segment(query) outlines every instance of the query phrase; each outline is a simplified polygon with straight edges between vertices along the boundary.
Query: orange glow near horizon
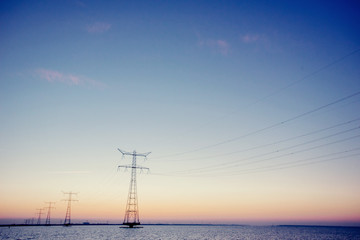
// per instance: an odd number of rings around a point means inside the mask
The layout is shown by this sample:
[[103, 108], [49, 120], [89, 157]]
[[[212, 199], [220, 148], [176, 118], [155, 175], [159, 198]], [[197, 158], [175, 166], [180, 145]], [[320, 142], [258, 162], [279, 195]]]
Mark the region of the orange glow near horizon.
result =
[[[347, 223], [360, 223], [360, 208], [356, 191], [348, 191], [342, 188], [324, 189], [321, 193], [311, 186], [304, 186], [294, 181], [289, 183], [274, 179], [272, 181], [257, 183], [253, 181], [251, 185], [241, 188], [233, 188], [226, 183], [227, 179], [217, 179], [206, 182], [202, 179], [194, 183], [193, 179], [181, 181], [174, 179], [167, 181], [159, 181], [154, 177], [147, 176], [146, 182], [142, 177], [139, 181], [139, 209], [141, 222], [162, 223], [211, 223], [256, 224], [278, 224], [297, 223], [302, 224], [311, 223], [318, 224], [322, 223], [326, 224]], [[93, 184], [84, 184], [79, 186], [83, 191], [75, 198], [80, 201], [72, 203], [72, 219], [97, 219], [122, 221], [124, 215], [128, 188], [129, 176], [125, 175], [114, 174], [114, 180], [104, 187]], [[44, 199], [48, 201], [56, 201], [55, 208], [52, 212], [52, 218], [62, 219], [65, 215], [67, 203], [61, 200], [65, 198], [63, 194], [56, 189], [48, 192], [45, 184], [42, 191], [35, 194], [21, 187], [11, 189], [12, 194], [2, 196], [2, 203], [0, 207], [0, 218], [27, 218], [36, 217], [35, 213], [38, 208], [45, 207]], [[296, 188], [287, 186], [290, 184], [297, 186]], [[173, 191], [166, 191], [167, 187]], [[193, 187], [187, 189], [188, 185]]]
[[[360, 223], [360, 208], [356, 213], [352, 210], [358, 206], [333, 206], [334, 212], [328, 212], [328, 205], [320, 203], [310, 205], [306, 204], [296, 206], [296, 203], [282, 204], [277, 205], [268, 200], [266, 205], [258, 202], [248, 203], [240, 203], [236, 204], [232, 203], [227, 205], [222, 204], [218, 205], [214, 202], [210, 202], [202, 205], [196, 203], [192, 205], [187, 202], [183, 203], [181, 201], [165, 204], [144, 203], [139, 206], [141, 222], [162, 223], [222, 223], [245, 224], [261, 224], [312, 223], [323, 223], [356, 222]], [[72, 206], [72, 217], [75, 219], [96, 219], [111, 220], [115, 219], [121, 222], [124, 215], [125, 206], [117, 202], [90, 202], [74, 203]], [[35, 217], [35, 206], [31, 206], [14, 202], [2, 203], [0, 218], [24, 218]], [[52, 218], [64, 218], [66, 207], [66, 202], [60, 202], [56, 204], [56, 209], [52, 211]], [[41, 217], [45, 218], [46, 213]]]

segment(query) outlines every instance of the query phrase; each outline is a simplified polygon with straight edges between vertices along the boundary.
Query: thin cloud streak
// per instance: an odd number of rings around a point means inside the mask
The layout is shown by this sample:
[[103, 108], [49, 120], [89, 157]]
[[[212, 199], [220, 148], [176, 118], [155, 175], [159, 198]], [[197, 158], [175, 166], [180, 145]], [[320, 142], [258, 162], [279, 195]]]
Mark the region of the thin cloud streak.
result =
[[96, 87], [103, 88], [107, 86], [105, 84], [83, 76], [78, 76], [71, 74], [65, 74], [58, 71], [48, 69], [44, 69], [42, 68], [40, 69], [35, 70], [35, 74], [39, 77], [51, 83], [58, 82], [63, 83], [69, 85], [77, 85], [75, 86], [84, 85], [88, 85]]
[[49, 174], [89, 174], [93, 172], [89, 171], [78, 171], [74, 170], [76, 171], [52, 171], [46, 172]]
[[87, 31], [90, 33], [102, 33], [107, 31], [111, 28], [111, 24], [103, 22], [97, 22], [93, 24], [87, 26]]
[[241, 39], [243, 43], [252, 43], [258, 41], [260, 38], [261, 37], [257, 34], [246, 34], [242, 36]]
[[269, 34], [249, 33], [244, 34], [239, 36], [240, 41], [244, 44], [250, 46], [254, 47], [254, 50], [257, 51], [265, 50], [265, 51], [273, 53], [277, 53], [282, 51], [282, 45], [281, 43], [285, 38], [278, 35], [279, 34], [275, 31]]
[[211, 39], [207, 39], [209, 40], [199, 40], [199, 44], [200, 46], [204, 46], [209, 48], [217, 52], [218, 52], [223, 55], [228, 55], [230, 46], [228, 42], [226, 40], [220, 39], [215, 40]]

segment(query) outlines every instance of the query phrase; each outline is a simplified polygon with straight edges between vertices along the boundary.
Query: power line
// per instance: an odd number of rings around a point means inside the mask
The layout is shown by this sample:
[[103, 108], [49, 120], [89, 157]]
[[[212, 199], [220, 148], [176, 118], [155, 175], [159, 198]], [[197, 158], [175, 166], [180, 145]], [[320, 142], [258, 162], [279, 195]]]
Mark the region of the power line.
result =
[[[246, 159], [232, 161], [230, 162], [217, 164], [209, 166], [180, 171], [172, 172], [169, 173], [178, 173], [198, 171], [211, 169], [213, 168], [217, 169], [219, 167], [226, 168], [230, 167], [237, 166], [239, 162], [247, 161], [261, 157], [262, 157], [276, 153], [283, 152], [281, 151], [292, 149], [301, 146], [316, 142], [322, 140], [336, 136], [346, 133], [351, 132], [360, 128], [360, 126], [357, 127], [345, 130], [315, 139], [297, 144], [290, 146], [282, 148], [268, 152], [260, 154], [245, 158]], [[227, 166], [230, 165], [232, 166]]]
[[344, 156], [333, 158], [323, 160], [315, 161], [312, 162], [299, 164], [291, 166], [275, 168], [270, 170], [277, 170], [281, 169], [292, 168], [301, 166], [317, 164], [318, 163], [331, 161], [338, 160], [351, 157], [359, 156], [360, 154], [360, 153], [356, 153], [358, 154], [355, 154]]
[[337, 59], [326, 65], [325, 65], [314, 71], [295, 81], [292, 82], [285, 86], [274, 91], [266, 96], [262, 98], [261, 98], [249, 106], [253, 105], [258, 104], [256, 103], [261, 102], [273, 96], [278, 93], [283, 91], [311, 77], [325, 70], [351, 56], [359, 52], [360, 52], [360, 48], [359, 48]]
[[[325, 65], [306, 75], [301, 78], [290, 83], [272, 92], [265, 96], [260, 98], [244, 107], [244, 109], [248, 108], [271, 97], [297, 84], [298, 83], [303, 81], [337, 64], [341, 62], [347, 58], [360, 52], [360, 48], [352, 51], [347, 54], [340, 57]], [[202, 150], [204, 148], [198, 148], [200, 149], [196, 149], [185, 152], [181, 152], [176, 154], [167, 155], [158, 157], [159, 159], [171, 156], [176, 156], [198, 151]], [[234, 113], [239, 112], [239, 110], [232, 112], [232, 114]], [[225, 116], [222, 117], [218, 119], [221, 119], [225, 117]], [[205, 145], [205, 149], [207, 148]]]
[[360, 153], [356, 153], [348, 155], [330, 158], [322, 159], [323, 160], [311, 161], [316, 159], [323, 158], [333, 155], [341, 154], [349, 152], [358, 151], [360, 148], [355, 148], [357, 149], [353, 149], [344, 151], [337, 153], [333, 153], [320, 156], [306, 159], [304, 160], [298, 160], [293, 162], [285, 163], [280, 163], [276, 165], [266, 166], [268, 167], [262, 167], [244, 170], [231, 173], [227, 172], [223, 172], [222, 175], [218, 173], [214, 173], [210, 175], [209, 174], [195, 175], [197, 176], [208, 177], [231, 176], [235, 176], [247, 174], [258, 173], [273, 171], [277, 170], [293, 168], [302, 166], [306, 166], [320, 163], [325, 162], [343, 159], [351, 157], [359, 156], [360, 154]]
[[202, 157], [198, 157], [186, 159], [181, 159], [176, 161], [186, 161], [204, 159], [214, 158], [232, 155], [239, 153], [242, 153], [270, 146], [291, 141], [297, 139], [308, 136], [316, 134], [322, 132], [332, 129], [349, 124], [357, 121], [360, 120], [360, 117], [351, 120], [333, 125], [328, 127], [313, 131], [303, 134], [295, 136], [277, 141], [260, 145], [253, 147], [241, 150], [220, 154]]
[[[269, 166], [259, 167], [257, 168], [247, 169], [236, 173], [243, 173], [252, 172], [260, 170], [264, 170], [281, 169], [291, 167], [295, 167], [299, 165], [299, 163], [308, 165], [314, 163], [322, 162], [325, 161], [329, 161], [329, 159], [322, 160], [316, 161], [312, 161], [320, 158], [324, 158], [335, 155], [352, 152], [360, 150], [360, 147], [356, 148], [355, 148], [339, 152], [331, 153], [315, 157], [313, 157], [305, 159], [283, 163], [274, 164]], [[341, 157], [331, 158], [332, 159], [337, 159], [344, 158], [344, 156], [339, 156]], [[355, 153], [357, 154], [347, 155], [350, 156], [359, 155], [360, 153]]]
[[248, 133], [240, 136], [229, 139], [216, 143], [208, 145], [198, 148], [191, 150], [159, 157], [158, 158], [158, 159], [166, 157], [177, 156], [200, 151], [203, 150], [215, 147], [222, 145], [239, 140], [240, 139], [266, 131], [280, 126], [289, 122], [293, 121], [311, 114], [341, 102], [356, 96], [360, 94], [360, 90], [356, 92], [336, 100], [329, 103], [308, 111], [290, 118], [285, 120], [254, 131]]
[[[328, 143], [322, 144], [315, 146], [288, 153], [263, 159], [258, 160], [249, 162], [241, 163], [236, 163], [230, 166], [226, 166], [229, 164], [220, 164], [216, 166], [218, 167], [211, 169], [207, 169], [203, 168], [193, 169], [176, 172], [165, 173], [162, 175], [167, 175], [171, 174], [174, 176], [179, 176], [179, 174], [193, 174], [210, 172], [219, 171], [219, 170], [231, 168], [253, 164], [267, 161], [282, 158], [287, 156], [291, 156], [300, 153], [324, 147], [351, 140], [360, 137], [360, 135], [356, 135], [354, 136], [353, 136], [342, 139]], [[240, 160], [241, 161], [247, 161], [260, 156], [255, 156], [247, 158]]]
[[267, 161], [288, 156], [297, 154], [320, 148], [327, 146], [333, 145], [339, 143], [355, 139], [360, 137], [360, 135], [356, 135], [354, 136], [353, 136], [342, 139], [328, 143], [322, 144], [315, 146], [292, 152], [288, 153], [282, 155], [269, 158], [246, 163], [233, 165], [232, 167], [242, 166], [257, 163]]
[[360, 154], [360, 153], [357, 153], [349, 155], [331, 158], [320, 160], [314, 161], [310, 161], [312, 160], [326, 157], [360, 150], [360, 148], [356, 148], [348, 150], [334, 153], [332, 153], [328, 154], [310, 158], [295, 161], [286, 163], [281, 163], [274, 165], [269, 166], [250, 169], [247, 169], [242, 171], [238, 171], [231, 173], [227, 172], [219, 173], [207, 173], [199, 175], [200, 174], [192, 175], [178, 175], [168, 174], [154, 173], [153, 175], [163, 176], [194, 177], [211, 177], [230, 176], [234, 176], [248, 174], [264, 172], [272, 171], [277, 170], [293, 168], [297, 167], [310, 165], [331, 161], [338, 160], [351, 157], [359, 156]]

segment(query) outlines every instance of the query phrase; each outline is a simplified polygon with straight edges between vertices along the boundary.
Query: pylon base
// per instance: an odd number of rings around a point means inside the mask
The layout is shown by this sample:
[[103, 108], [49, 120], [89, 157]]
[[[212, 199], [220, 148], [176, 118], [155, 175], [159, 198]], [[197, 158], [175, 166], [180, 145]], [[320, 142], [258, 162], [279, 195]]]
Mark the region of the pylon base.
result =
[[140, 225], [139, 221], [138, 223], [123, 223], [123, 225], [125, 225], [129, 227], [129, 228], [133, 228], [135, 226]]

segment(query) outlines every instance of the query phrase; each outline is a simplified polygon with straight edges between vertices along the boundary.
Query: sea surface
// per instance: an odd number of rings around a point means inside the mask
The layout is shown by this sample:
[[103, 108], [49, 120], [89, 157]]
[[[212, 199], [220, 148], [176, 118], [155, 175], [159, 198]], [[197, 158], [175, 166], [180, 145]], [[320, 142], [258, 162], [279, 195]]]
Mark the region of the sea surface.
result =
[[14, 239], [19, 240], [42, 239], [46, 240], [65, 239], [70, 240], [107, 239], [111, 240], [130, 239], [157, 240], [164, 239], [175, 240], [179, 239], [194, 240], [214, 239], [219, 240], [244, 239], [264, 239], [268, 240], [277, 239], [284, 239], [288, 240], [295, 239], [302, 240], [313, 239], [319, 240], [342, 239], [356, 239], [360, 240], [360, 228], [354, 227], [317, 227], [295, 226], [223, 226], [185, 225], [145, 225], [141, 228], [125, 228], [116, 225], [98, 226], [90, 225], [92, 226], [72, 226], [70, 227], [56, 226], [45, 227], [47, 226], [3, 227], [0, 228], [0, 239]]

